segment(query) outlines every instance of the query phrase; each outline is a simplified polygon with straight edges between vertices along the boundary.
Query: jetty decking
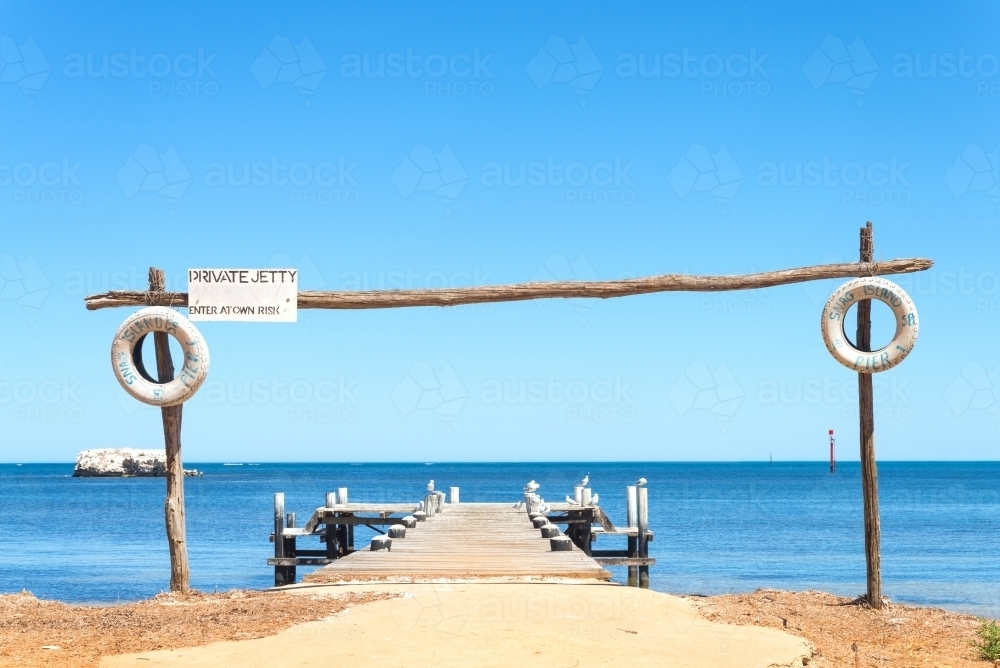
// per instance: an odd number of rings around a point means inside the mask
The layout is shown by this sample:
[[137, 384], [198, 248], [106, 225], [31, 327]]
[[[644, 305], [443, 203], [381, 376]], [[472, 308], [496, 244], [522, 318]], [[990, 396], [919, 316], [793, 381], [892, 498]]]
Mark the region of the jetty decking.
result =
[[568, 552], [551, 552], [549, 540], [541, 538], [523, 509], [518, 510], [507, 504], [464, 503], [445, 505], [440, 513], [406, 530], [406, 538], [393, 540], [390, 551], [356, 551], [331, 563], [315, 574], [321, 579], [488, 578], [517, 577], [610, 579], [611, 574], [578, 548]]
[[[648, 556], [646, 545], [654, 538], [648, 529], [646, 489], [629, 486], [628, 491], [628, 527], [616, 528], [598, 505], [590, 502], [589, 489], [575, 488], [580, 503], [545, 504], [536, 494], [526, 492], [520, 503], [459, 503], [458, 487], [451, 488], [451, 502], [446, 504], [444, 492], [431, 492], [419, 503], [347, 503], [347, 488], [326, 494], [326, 505], [316, 509], [304, 526], [297, 528], [294, 513], [284, 514], [284, 493], [275, 493], [275, 557], [267, 560], [275, 569], [275, 586], [294, 584], [298, 565], [325, 566], [308, 577], [309, 581], [390, 581], [497, 579], [547, 580], [574, 579], [610, 580], [612, 574], [602, 566], [628, 566], [630, 584], [648, 586], [648, 568], [656, 562]], [[592, 543], [599, 537], [628, 539], [624, 550], [594, 550]], [[355, 547], [354, 530], [360, 524], [378, 533], [369, 545]], [[302, 549], [297, 540], [318, 536], [323, 549]]]

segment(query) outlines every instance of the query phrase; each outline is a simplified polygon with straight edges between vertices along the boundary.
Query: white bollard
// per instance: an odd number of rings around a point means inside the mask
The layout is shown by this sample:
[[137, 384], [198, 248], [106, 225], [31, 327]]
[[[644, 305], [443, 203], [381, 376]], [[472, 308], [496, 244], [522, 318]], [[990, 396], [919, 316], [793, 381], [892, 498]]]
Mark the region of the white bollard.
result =
[[637, 487], [634, 485], [630, 485], [626, 487], [627, 493], [627, 502], [626, 525], [629, 527], [638, 527], [637, 508]]
[[337, 493], [337, 504], [348, 504], [348, 488], [344, 487], [342, 488], [338, 488]]
[[578, 505], [582, 505], [584, 487], [578, 485], [574, 487], [574, 498]]
[[395, 539], [398, 538], [405, 538], [406, 530], [406, 525], [393, 525], [389, 527], [388, 534], [389, 538]]
[[450, 487], [450, 498], [449, 503], [454, 504], [459, 504], [459, 487]]
[[412, 516], [416, 522], [421, 522], [426, 521], [427, 517], [427, 513], [423, 511], [415, 511]]
[[381, 550], [391, 551], [391, 537], [381, 535], [373, 538], [370, 547], [370, 551], [383, 551]]
[[592, 490], [589, 488], [585, 488], [582, 490], [581, 505], [584, 506], [590, 506], [591, 502]]

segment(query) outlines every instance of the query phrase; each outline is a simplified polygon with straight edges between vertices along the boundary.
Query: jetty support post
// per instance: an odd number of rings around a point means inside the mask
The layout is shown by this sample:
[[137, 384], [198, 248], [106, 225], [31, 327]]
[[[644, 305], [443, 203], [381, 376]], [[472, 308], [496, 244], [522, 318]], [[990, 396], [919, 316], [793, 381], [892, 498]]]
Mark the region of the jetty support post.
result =
[[[638, 528], [637, 509], [637, 488], [634, 484], [626, 487], [627, 507], [626, 511], [627, 528]], [[627, 538], [627, 553], [629, 558], [634, 558], [638, 557], [638, 535], [634, 536], [630, 533]], [[628, 586], [638, 586], [639, 580], [638, 567], [629, 565], [628, 568]]]
[[[325, 536], [322, 538], [325, 542], [326, 556], [329, 560], [338, 558], [338, 534], [336, 525], [332, 523], [325, 523]], [[332, 508], [336, 503], [336, 493], [328, 491], [325, 495], [325, 499], [324, 508]]]
[[[873, 399], [873, 381], [871, 373], [858, 373], [860, 455], [864, 516], [867, 583], [867, 602], [874, 609], [882, 609], [880, 547], [880, 526], [877, 472], [875, 456], [875, 433]], [[861, 351], [871, 351], [871, 313], [872, 299], [861, 299], [857, 307], [857, 327], [856, 346]], [[860, 231], [860, 256], [862, 262], [873, 262], [874, 254], [873, 229], [870, 220]]]
[[[189, 590], [189, 566], [186, 542], [186, 529], [184, 491], [184, 475], [181, 446], [182, 404], [160, 408], [164, 434], [166, 466], [166, 496], [164, 509], [171, 567], [170, 586], [171, 591], [182, 592]], [[174, 378], [174, 369], [169, 346], [169, 335], [165, 332], [154, 332], [154, 340], [158, 382], [162, 384], [171, 382]], [[150, 292], [165, 292], [165, 271], [150, 266], [148, 277]]]
[[[336, 532], [338, 543], [340, 556], [346, 556], [354, 551], [354, 524], [344, 524], [337, 527]], [[338, 487], [336, 497], [336, 504], [345, 505], [348, 503], [348, 487]], [[340, 515], [352, 515], [349, 513], [340, 513]]]
[[449, 504], [456, 504], [460, 503], [460, 488], [453, 486], [449, 489], [450, 493]]
[[592, 543], [594, 539], [594, 535], [592, 531], [592, 525], [594, 521], [594, 510], [591, 506], [585, 515], [587, 521], [583, 524], [579, 525], [580, 529], [580, 537], [584, 551], [587, 556], [592, 556]]
[[[637, 489], [637, 526], [638, 556], [641, 558], [648, 558], [648, 491], [646, 487], [642, 486]], [[649, 565], [641, 565], [638, 567], [639, 575], [639, 586], [643, 588], [649, 588]]]
[[[291, 554], [288, 552], [289, 542], [284, 535], [286, 517], [284, 509], [285, 505], [284, 493], [274, 493], [274, 556], [279, 559], [283, 558], [294, 557], [294, 538], [291, 538], [292, 544]], [[282, 586], [294, 583], [296, 578], [296, 566], [275, 565], [275, 586]]]

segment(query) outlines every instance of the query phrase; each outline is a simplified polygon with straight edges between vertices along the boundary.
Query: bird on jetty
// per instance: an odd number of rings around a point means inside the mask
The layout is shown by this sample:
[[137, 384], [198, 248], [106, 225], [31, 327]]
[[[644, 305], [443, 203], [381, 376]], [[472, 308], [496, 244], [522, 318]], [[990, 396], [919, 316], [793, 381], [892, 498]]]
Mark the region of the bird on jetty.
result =
[[428, 492], [433, 492], [434, 490], [434, 481], [432, 478], [428, 483], [426, 488]]
[[589, 480], [589, 472], [588, 474], [584, 476], [584, 478], [580, 481], [579, 486], [584, 487], [588, 486]]
[[[523, 490], [526, 495], [530, 495], [534, 496], [536, 491], [539, 489], [540, 485], [532, 478], [525, 486]], [[519, 500], [513, 507], [517, 509], [525, 505], [525, 500]]]
[[591, 498], [591, 505], [597, 505], [599, 500], [599, 494], [595, 493], [594, 493]]
[[638, 479], [636, 483], [637, 487], [641, 487], [646, 486], [647, 482], [646, 478], [642, 477], [642, 478]]
[[575, 505], [580, 505], [576, 500], [572, 498], [567, 495], [566, 497], [566, 501], [568, 504]]

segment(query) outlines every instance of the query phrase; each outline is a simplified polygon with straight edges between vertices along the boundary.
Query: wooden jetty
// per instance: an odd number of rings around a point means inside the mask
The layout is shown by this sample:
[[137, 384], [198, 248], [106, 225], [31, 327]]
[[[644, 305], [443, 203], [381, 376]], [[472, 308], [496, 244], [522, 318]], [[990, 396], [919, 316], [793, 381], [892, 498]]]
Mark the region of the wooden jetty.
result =
[[[275, 586], [294, 584], [298, 565], [325, 566], [310, 576], [310, 581], [393, 581], [507, 579], [612, 579], [605, 566], [626, 566], [629, 570], [629, 584], [648, 587], [648, 569], [656, 560], [648, 557], [646, 545], [653, 537], [644, 519], [645, 488], [628, 488], [630, 527], [615, 527], [600, 506], [564, 503], [544, 505], [531, 493], [518, 503], [458, 503], [458, 488], [452, 488], [451, 503], [445, 503], [443, 492], [430, 493], [420, 503], [347, 503], [347, 489], [327, 494], [326, 505], [316, 509], [304, 526], [296, 528], [294, 514], [284, 512], [284, 493], [275, 493], [275, 557], [267, 560], [275, 569]], [[362, 524], [378, 533], [370, 544], [355, 546], [353, 529]], [[594, 550], [594, 540], [625, 537], [624, 549]], [[317, 536], [323, 549], [302, 549], [300, 539]]]

